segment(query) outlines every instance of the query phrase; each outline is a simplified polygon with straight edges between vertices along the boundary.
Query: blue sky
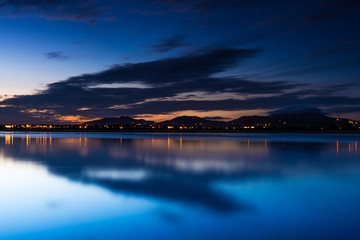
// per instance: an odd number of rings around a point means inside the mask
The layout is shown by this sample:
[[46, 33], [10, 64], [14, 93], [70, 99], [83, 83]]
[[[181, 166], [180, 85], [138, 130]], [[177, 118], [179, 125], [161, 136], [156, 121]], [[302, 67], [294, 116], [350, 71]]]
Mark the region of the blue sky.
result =
[[9, 123], [32, 122], [79, 122], [97, 118], [126, 115], [155, 120], [162, 120], [181, 115], [196, 115], [204, 117], [222, 117], [226, 120], [234, 119], [243, 115], [262, 114], [281, 108], [302, 105], [319, 108], [332, 115], [360, 119], [359, 89], [360, 75], [360, 23], [358, 13], [360, 5], [356, 0], [297, 1], [231, 0], [227, 1], [211, 0], [182, 1], [172, 0], [101, 1], [93, 0], [81, 1], [77, 0], [0, 0], [0, 26], [1, 38], [0, 77], [1, 113], [7, 113], [2, 121]]

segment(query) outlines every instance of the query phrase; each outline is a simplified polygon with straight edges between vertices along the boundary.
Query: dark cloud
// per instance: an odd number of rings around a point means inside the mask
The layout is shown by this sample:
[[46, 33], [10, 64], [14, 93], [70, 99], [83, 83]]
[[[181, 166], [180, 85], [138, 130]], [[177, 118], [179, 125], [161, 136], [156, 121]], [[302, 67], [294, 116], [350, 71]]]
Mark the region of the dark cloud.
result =
[[351, 14], [351, 12], [360, 8], [360, 4], [359, 1], [355, 0], [333, 0], [331, 1], [313, 1], [309, 6], [313, 5], [313, 6], [306, 9], [311, 14], [306, 14], [304, 20], [309, 23], [337, 19], [345, 16]]
[[45, 54], [46, 58], [50, 60], [56, 60], [63, 61], [68, 60], [71, 58], [64, 53], [65, 52], [57, 51], [52, 51], [54, 52], [49, 52]]
[[[284, 70], [286, 67], [280, 67], [266, 75], [266, 79], [272, 79], [285, 78], [283, 77], [289, 78], [295, 76], [300, 77], [298, 76], [303, 76], [316, 73], [317, 74], [327, 72], [334, 72], [339, 70], [353, 67], [357, 67], [360, 63], [360, 57], [357, 55], [350, 56], [342, 58], [343, 57], [335, 57], [335, 53], [329, 53], [320, 51], [320, 52], [313, 53], [313, 56], [319, 56], [328, 54], [328, 56], [321, 58], [321, 62], [316, 60], [312, 62], [311, 61], [301, 62], [296, 62], [296, 64], [287, 67], [288, 70]], [[337, 54], [341, 52], [345, 52], [345, 50], [336, 50]], [[333, 59], [330, 55], [334, 55]], [[312, 79], [316, 81], [316, 78]]]
[[[345, 29], [349, 27], [350, 23], [344, 23], [344, 19], [348, 17], [357, 18], [356, 11], [359, 7], [359, 4], [352, 0], [344, 1], [331, 0], [327, 1], [319, 0], [312, 1], [308, 0], [298, 1], [263, 1], [259, 0], [249, 9], [256, 14], [261, 13], [259, 20], [256, 25], [260, 27], [272, 27], [278, 30], [277, 34], [279, 34], [301, 31], [305, 32], [310, 29], [317, 28], [323, 29], [323, 24], [330, 24], [326, 21], [337, 20], [336, 24], [341, 25]], [[338, 28], [334, 24], [333, 29]]]
[[159, 41], [156, 45], [149, 47], [149, 49], [154, 52], [161, 53], [165, 53], [178, 48], [183, 48], [188, 46], [184, 41], [186, 37], [186, 35], [178, 35]]
[[216, 73], [222, 72], [230, 68], [235, 67], [240, 60], [246, 59], [255, 56], [259, 51], [255, 49], [217, 49], [205, 53], [173, 58], [164, 59], [156, 61], [115, 66], [108, 70], [95, 74], [90, 74], [74, 77], [67, 80], [49, 85], [50, 89], [57, 89], [64, 86], [81, 87], [86, 87], [99, 84], [124, 83], [135, 82], [140, 82], [151, 85], [169, 84], [192, 79], [206, 78]]
[[219, 93], [229, 93], [252, 94], [268, 94], [277, 93], [281, 92], [285, 90], [292, 89], [305, 85], [306, 84], [292, 83], [281, 81], [261, 82], [244, 80], [246, 79], [236, 78], [221, 77], [217, 78], [209, 78], [199, 79], [195, 81], [187, 81], [186, 84], [176, 84], [171, 87], [175, 88], [177, 93], [184, 92], [188, 92], [194, 90], [206, 92]]
[[307, 16], [306, 19], [308, 21], [313, 22], [327, 20], [331, 20], [336, 19], [344, 15], [341, 13], [317, 13], [319, 14], [315, 14]]
[[342, 52], [342, 50], [323, 50], [325, 51], [320, 51], [311, 53], [305, 56], [307, 57], [311, 57], [318, 56], [322, 55], [335, 54]]
[[325, 1], [327, 7], [331, 8], [340, 9], [355, 9], [360, 8], [360, 2], [357, 0], [334, 0], [332, 1]]
[[230, 0], [226, 1], [220, 0], [199, 0], [201, 1], [197, 1], [197, 2], [194, 9], [201, 12], [206, 12], [211, 11], [220, 7], [228, 7], [232, 8], [237, 7], [242, 7], [250, 5], [254, 3], [256, 1], [252, 0]]
[[338, 45], [355, 45], [360, 44], [360, 39], [351, 39], [353, 40], [343, 41], [338, 43]]
[[211, 120], [226, 121], [230, 119], [228, 118], [227, 118], [219, 116], [214, 116], [216, 117], [205, 117], [205, 119], [210, 120]]
[[[68, 108], [86, 107], [107, 107], [118, 104], [130, 104], [146, 100], [147, 98], [170, 97], [183, 92], [196, 91], [200, 90], [209, 91], [221, 91], [227, 89], [231, 92], [237, 91], [241, 91], [241, 85], [250, 91], [256, 90], [254, 84], [243, 80], [215, 78], [210, 78], [211, 75], [224, 71], [234, 66], [241, 60], [254, 56], [257, 52], [256, 50], [228, 49], [215, 50], [201, 55], [186, 56], [136, 64], [129, 64], [121, 66], [115, 66], [108, 70], [95, 74], [89, 74], [71, 78], [65, 81], [58, 82], [48, 85], [48, 89], [38, 94], [18, 97], [7, 101], [18, 106], [36, 107], [65, 106]], [[102, 84], [136, 83], [134, 82], [140, 82], [149, 86], [151, 88], [91, 88], [91, 87]], [[282, 83], [274, 83], [278, 86]], [[205, 85], [204, 80], [208, 82]]]
[[170, 12], [183, 13], [207, 13], [219, 9], [225, 9], [223, 8], [232, 9], [241, 7], [245, 7], [253, 5], [257, 1], [253, 0], [229, 0], [225, 1], [219, 0], [192, 0], [194, 1], [188, 0], [152, 0], [150, 1], [141, 1], [147, 4], [150, 2], [151, 6], [150, 10], [148, 9], [140, 9], [138, 8], [133, 10], [134, 13], [144, 14], [151, 15], [159, 15]]
[[[230, 69], [243, 61], [256, 55], [260, 51], [252, 49], [218, 49], [201, 54], [191, 55], [148, 62], [115, 66], [103, 72], [72, 77], [67, 80], [49, 84], [46, 90], [37, 93], [33, 95], [18, 96], [0, 102], [4, 106], [0, 110], [5, 112], [11, 110], [7, 117], [8, 121], [14, 119], [41, 122], [47, 121], [52, 122], [62, 116], [105, 117], [124, 115], [157, 114], [166, 114], [176, 111], [189, 110], [202, 111], [225, 110], [235, 111], [239, 110], [274, 109], [286, 106], [294, 106], [303, 105], [319, 107], [325, 107], [331, 105], [343, 105], [352, 106], [359, 103], [360, 99], [338, 95], [337, 89], [343, 90], [352, 87], [352, 85], [343, 84], [331, 87], [327, 91], [313, 89], [307, 84], [292, 83], [287, 81], [252, 81], [238, 77], [221, 77], [216, 75]], [[220, 94], [227, 95], [216, 99], [216, 96]], [[101, 86], [108, 83], [108, 87]]]
[[[27, 119], [31, 120], [32, 121], [37, 118], [32, 115], [24, 112], [18, 107], [5, 106], [0, 108], [1, 121], [0, 124], [5, 124], [20, 123], [22, 120]], [[21, 121], [18, 120], [22, 119], [21, 120]]]
[[0, 0], [0, 12], [3, 16], [16, 17], [30, 16], [41, 17], [52, 20], [61, 20], [82, 21], [90, 23], [93, 23], [99, 20], [104, 14], [108, 12], [108, 9], [94, 0], [83, 0], [85, 1], [77, 0]]
[[207, 111], [222, 110], [229, 111], [246, 110], [269, 109], [277, 109], [283, 107], [287, 107], [303, 105], [322, 108], [334, 105], [352, 105], [356, 106], [360, 100], [360, 98], [354, 98], [343, 96], [317, 96], [304, 98], [303, 96], [295, 94], [284, 94], [274, 97], [261, 97], [244, 100], [226, 99], [227, 100], [192, 101], [159, 101], [149, 102], [133, 106], [133, 108], [123, 110], [125, 113], [130, 114], [133, 112], [142, 112], [145, 114], [165, 114], [170, 112], [187, 110], [202, 111]]

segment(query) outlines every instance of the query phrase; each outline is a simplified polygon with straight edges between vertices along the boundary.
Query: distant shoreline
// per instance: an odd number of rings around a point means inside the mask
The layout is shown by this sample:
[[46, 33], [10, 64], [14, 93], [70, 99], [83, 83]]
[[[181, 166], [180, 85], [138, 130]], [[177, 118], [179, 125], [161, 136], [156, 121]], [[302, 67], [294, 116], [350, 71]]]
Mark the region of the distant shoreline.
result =
[[343, 130], [344, 131], [336, 130], [237, 130], [205, 130], [201, 129], [191, 130], [185, 130], [153, 129], [146, 130], [146, 129], [117, 130], [111, 129], [112, 130], [98, 129], [54, 129], [50, 130], [46, 129], [35, 129], [31, 130], [15, 129], [8, 130], [4, 129], [0, 129], [0, 132], [59, 132], [65, 132], [63, 133], [69, 132], [73, 133], [75, 132], [84, 133], [88, 132], [115, 133], [132, 133], [130, 132], [139, 133], [143, 132], [146, 133], [340, 133], [338, 134], [345, 133], [353, 133], [360, 134], [360, 129], [359, 131]]

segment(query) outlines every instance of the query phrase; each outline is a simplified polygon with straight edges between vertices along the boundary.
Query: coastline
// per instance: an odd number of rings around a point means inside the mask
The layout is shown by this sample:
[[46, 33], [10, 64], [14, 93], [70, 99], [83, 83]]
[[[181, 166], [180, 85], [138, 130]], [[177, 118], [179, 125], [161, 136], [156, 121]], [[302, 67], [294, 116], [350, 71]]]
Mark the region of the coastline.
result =
[[0, 129], [0, 132], [65, 132], [63, 133], [70, 132], [72, 133], [77, 132], [85, 133], [87, 132], [116, 133], [122, 133], [120, 132], [129, 133], [133, 132], [136, 133], [142, 132], [147, 133], [152, 133], [150, 132], [157, 133], [324, 133], [335, 134], [333, 133], [344, 134], [360, 134], [360, 129], [359, 131], [349, 130], [295, 130], [297, 129], [291, 130], [292, 129], [286, 130], [238, 130], [240, 129], [232, 130], [221, 130], [223, 129], [215, 130], [211, 129], [211, 130], [206, 129], [184, 130], [175, 129], [171, 130], [167, 129], [124, 129], [120, 130], [120, 129], [116, 130], [112, 129], [106, 130], [108, 129], [32, 129], [28, 130], [22, 129]]

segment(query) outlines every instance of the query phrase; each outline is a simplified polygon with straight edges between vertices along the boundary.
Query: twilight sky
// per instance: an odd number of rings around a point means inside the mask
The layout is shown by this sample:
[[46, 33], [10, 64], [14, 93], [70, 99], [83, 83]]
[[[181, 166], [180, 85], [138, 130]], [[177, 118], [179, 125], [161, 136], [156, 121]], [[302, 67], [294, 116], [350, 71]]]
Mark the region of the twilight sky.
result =
[[212, 119], [230, 120], [245, 115], [264, 115], [271, 111], [284, 107], [301, 106], [317, 107], [333, 116], [349, 117], [360, 121], [360, 4], [359, 0], [316, 0], [290, 1], [272, 0], [135, 0], [131, 1], [111, 0], [0, 0], [0, 107], [1, 123], [60, 123], [79, 122], [102, 117], [111, 117], [125, 115], [159, 121], [182, 115], [195, 115]]

